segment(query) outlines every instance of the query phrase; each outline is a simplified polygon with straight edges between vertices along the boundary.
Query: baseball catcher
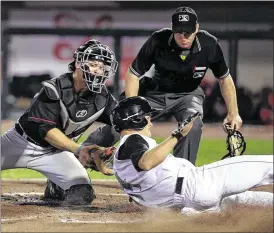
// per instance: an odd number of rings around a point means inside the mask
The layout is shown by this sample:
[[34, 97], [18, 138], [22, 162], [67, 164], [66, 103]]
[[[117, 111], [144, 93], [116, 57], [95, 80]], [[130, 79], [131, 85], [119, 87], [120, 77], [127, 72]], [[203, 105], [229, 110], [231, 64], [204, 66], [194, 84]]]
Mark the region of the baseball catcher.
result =
[[[115, 57], [115, 53], [106, 45], [97, 40], [90, 40], [75, 50], [72, 62], [68, 65], [69, 71], [55, 78], [42, 83], [43, 87], [34, 97], [29, 107], [13, 127], [1, 136], [1, 169], [29, 168], [40, 172], [46, 176], [48, 180], [44, 195], [45, 200], [65, 201], [70, 204], [90, 204], [96, 196], [85, 166], [108, 175], [113, 174], [112, 169], [104, 166], [106, 161], [111, 160], [110, 149], [104, 149], [113, 145], [119, 140], [119, 136], [116, 132], [111, 130], [110, 111], [118, 103], [105, 86], [106, 82], [115, 75], [118, 64]], [[94, 136], [95, 140], [87, 144], [81, 144], [77, 143], [81, 135], [96, 121], [106, 125], [96, 130]], [[108, 135], [108, 141], [102, 141], [106, 134]]]

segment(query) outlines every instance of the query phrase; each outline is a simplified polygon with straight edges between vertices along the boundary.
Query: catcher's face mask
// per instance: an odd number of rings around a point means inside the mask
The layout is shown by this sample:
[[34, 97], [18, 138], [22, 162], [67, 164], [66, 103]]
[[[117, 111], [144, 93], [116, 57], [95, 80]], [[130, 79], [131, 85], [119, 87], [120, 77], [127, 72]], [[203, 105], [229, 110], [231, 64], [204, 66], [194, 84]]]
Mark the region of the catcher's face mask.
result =
[[100, 43], [101, 42], [94, 43], [86, 44], [88, 45], [83, 52], [78, 51], [76, 58], [76, 62], [80, 62], [80, 68], [83, 72], [84, 79], [89, 90], [97, 93], [101, 93], [101, 92], [104, 87], [107, 80], [115, 75], [118, 66], [118, 62], [116, 60], [114, 52], [107, 46]]

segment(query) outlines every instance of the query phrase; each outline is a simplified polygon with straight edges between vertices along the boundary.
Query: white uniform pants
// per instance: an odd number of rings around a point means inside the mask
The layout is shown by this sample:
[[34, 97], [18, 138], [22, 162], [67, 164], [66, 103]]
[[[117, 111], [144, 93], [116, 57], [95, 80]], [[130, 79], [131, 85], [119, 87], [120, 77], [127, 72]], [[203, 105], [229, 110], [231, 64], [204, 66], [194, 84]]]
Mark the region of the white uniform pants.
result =
[[65, 151], [59, 151], [52, 152], [48, 149], [38, 146], [28, 141], [23, 137], [19, 134], [18, 134], [14, 128], [12, 128], [1, 136], [1, 170], [11, 169], [16, 168], [28, 168], [40, 172], [64, 190], [69, 189], [72, 185], [83, 184], [90, 184], [90, 180], [88, 174], [86, 170], [74, 155], [73, 153]]
[[230, 204], [235, 203], [256, 204], [256, 203], [264, 205], [273, 205], [273, 193], [261, 192], [253, 192], [247, 191], [251, 188], [269, 184], [273, 184], [273, 155], [263, 155], [253, 156], [244, 155], [230, 158], [199, 167], [192, 169], [185, 178], [182, 187], [182, 195], [175, 194], [178, 203], [179, 199], [186, 208], [191, 208], [197, 210], [218, 209], [222, 202], [223, 201]]

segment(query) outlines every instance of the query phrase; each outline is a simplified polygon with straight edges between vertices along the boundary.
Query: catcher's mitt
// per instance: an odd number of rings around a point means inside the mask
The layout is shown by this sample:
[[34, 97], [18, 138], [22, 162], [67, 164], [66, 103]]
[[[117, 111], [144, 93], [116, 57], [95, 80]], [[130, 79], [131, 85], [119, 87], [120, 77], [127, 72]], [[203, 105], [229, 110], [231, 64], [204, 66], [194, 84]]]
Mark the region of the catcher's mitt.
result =
[[103, 166], [110, 168], [112, 167], [113, 161], [114, 152], [116, 149], [117, 148], [113, 146], [111, 147], [106, 147], [104, 151], [100, 151], [95, 149], [92, 149], [90, 152], [90, 159], [87, 163], [85, 167], [85, 168], [89, 168], [92, 170], [99, 171], [99, 170], [94, 160], [94, 157], [95, 153], [100, 153], [99, 156], [100, 159]]
[[231, 128], [229, 124], [225, 124], [224, 126], [225, 126], [227, 133], [226, 143], [228, 152], [224, 157], [223, 155], [222, 159], [223, 159], [231, 157], [238, 156], [243, 154], [246, 148], [246, 143], [243, 135], [238, 131]]

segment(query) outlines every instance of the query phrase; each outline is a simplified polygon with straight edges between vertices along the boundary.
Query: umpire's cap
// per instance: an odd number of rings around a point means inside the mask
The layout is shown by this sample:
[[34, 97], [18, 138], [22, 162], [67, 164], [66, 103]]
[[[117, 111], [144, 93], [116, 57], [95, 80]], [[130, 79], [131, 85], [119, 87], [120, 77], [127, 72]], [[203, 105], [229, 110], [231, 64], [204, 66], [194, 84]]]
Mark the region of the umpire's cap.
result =
[[179, 33], [186, 32], [191, 33], [195, 32], [196, 28], [196, 24], [198, 23], [198, 18], [196, 13], [192, 8], [183, 6], [185, 7], [180, 7], [176, 9], [172, 16], [172, 31], [175, 33]]

